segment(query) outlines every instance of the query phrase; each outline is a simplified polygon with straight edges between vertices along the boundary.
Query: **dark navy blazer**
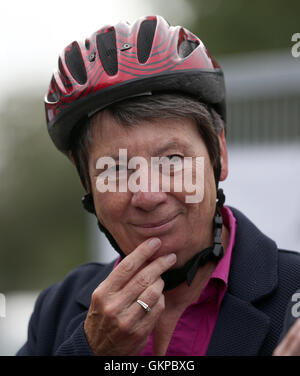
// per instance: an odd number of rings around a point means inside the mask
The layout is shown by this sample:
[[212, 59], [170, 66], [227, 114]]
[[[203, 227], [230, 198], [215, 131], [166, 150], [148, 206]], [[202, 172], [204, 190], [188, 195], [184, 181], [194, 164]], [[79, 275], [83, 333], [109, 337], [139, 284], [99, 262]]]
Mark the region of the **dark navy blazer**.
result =
[[[242, 356], [271, 355], [278, 342], [284, 319], [285, 310], [290, 298], [296, 290], [300, 288], [300, 254], [296, 252], [281, 250], [277, 248], [275, 242], [260, 232], [254, 224], [238, 210], [231, 208], [237, 221], [236, 239], [233, 251], [227, 292], [224, 297], [213, 334], [208, 348], [207, 355], [225, 356]], [[83, 325], [89, 306], [92, 293], [99, 283], [105, 279], [112, 270], [114, 262], [107, 264], [91, 263], [81, 266], [72, 272], [61, 282], [50, 287], [41, 293], [36, 303], [29, 325], [27, 341], [16, 355], [93, 355], [89, 347], [84, 334]]]

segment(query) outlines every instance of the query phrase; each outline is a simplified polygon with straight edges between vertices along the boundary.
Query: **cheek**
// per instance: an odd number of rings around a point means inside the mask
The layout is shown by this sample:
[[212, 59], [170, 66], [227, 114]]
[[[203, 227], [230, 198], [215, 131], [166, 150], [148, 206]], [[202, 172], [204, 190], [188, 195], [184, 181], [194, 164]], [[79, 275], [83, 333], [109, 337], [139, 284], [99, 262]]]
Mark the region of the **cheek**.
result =
[[117, 224], [123, 216], [128, 204], [127, 194], [110, 192], [106, 192], [104, 193], [97, 193], [94, 198], [95, 206], [97, 214], [98, 219], [100, 220], [102, 224], [109, 227], [110, 223]]
[[206, 177], [205, 180], [205, 192], [207, 204], [210, 209], [214, 212], [215, 211], [216, 203], [216, 196], [217, 192], [216, 191], [216, 185], [214, 173], [213, 169], [210, 164], [205, 170]]
[[[171, 190], [173, 196], [175, 196], [178, 201], [187, 206], [192, 208], [191, 212], [197, 212], [201, 208], [209, 206], [210, 207], [215, 203], [216, 191], [214, 173], [208, 157], [200, 158], [196, 162], [193, 157], [193, 164], [187, 164], [180, 174], [174, 174], [172, 181]], [[180, 188], [180, 190], [176, 190], [176, 186]], [[179, 184], [175, 183], [176, 179]]]
[[[216, 189], [214, 175], [213, 170], [210, 163], [206, 163], [208, 159], [205, 159], [201, 175], [199, 172], [197, 179], [195, 176], [192, 183], [194, 184], [198, 181], [197, 185], [201, 184], [201, 188], [197, 186], [197, 191], [191, 194], [199, 193], [202, 201], [191, 204], [186, 204], [189, 221], [191, 228], [195, 225], [198, 226], [200, 221], [203, 225], [210, 222], [212, 219], [215, 211], [216, 201]], [[181, 200], [185, 200], [186, 196], [192, 193], [185, 193], [181, 195]]]
[[92, 178], [92, 192], [97, 216], [100, 221], [105, 227], [110, 226], [111, 223], [116, 223], [121, 217], [127, 205], [128, 200], [127, 193], [111, 192], [99, 192], [97, 188], [97, 177]]

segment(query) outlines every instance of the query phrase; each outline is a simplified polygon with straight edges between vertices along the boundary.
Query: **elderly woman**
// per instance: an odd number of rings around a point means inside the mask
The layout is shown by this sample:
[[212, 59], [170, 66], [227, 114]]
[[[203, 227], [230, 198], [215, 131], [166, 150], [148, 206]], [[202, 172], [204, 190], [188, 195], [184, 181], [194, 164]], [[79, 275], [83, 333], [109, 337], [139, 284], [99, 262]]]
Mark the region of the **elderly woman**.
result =
[[[272, 355], [282, 328], [285, 307], [291, 294], [300, 285], [300, 261], [297, 253], [278, 250], [276, 244], [264, 235], [238, 210], [223, 205], [225, 197], [218, 184], [228, 175], [228, 161], [225, 134], [225, 95], [223, 73], [197, 37], [183, 27], [170, 27], [161, 16], [140, 18], [133, 26], [123, 23], [101, 29], [83, 43], [72, 43], [59, 58], [59, 68], [52, 78], [46, 101], [46, 110], [49, 133], [55, 145], [74, 162], [87, 193], [83, 200], [84, 208], [96, 215], [99, 227], [120, 255], [119, 259], [108, 265], [93, 263], [79, 267], [61, 282], [44, 291], [38, 299], [30, 322], [28, 342], [18, 351], [20, 355]], [[169, 178], [169, 186], [163, 178]], [[153, 189], [155, 178], [158, 185]]]

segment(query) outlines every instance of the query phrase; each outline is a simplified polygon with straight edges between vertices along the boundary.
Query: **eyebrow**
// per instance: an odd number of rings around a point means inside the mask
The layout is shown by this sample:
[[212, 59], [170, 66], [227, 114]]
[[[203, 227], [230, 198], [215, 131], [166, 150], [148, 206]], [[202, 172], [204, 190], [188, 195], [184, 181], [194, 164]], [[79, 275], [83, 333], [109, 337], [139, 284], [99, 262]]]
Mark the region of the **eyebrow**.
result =
[[176, 149], [181, 149], [186, 152], [187, 151], [189, 150], [189, 145], [181, 141], [178, 141], [180, 142], [173, 140], [175, 141], [171, 141], [164, 145], [155, 149], [155, 150], [152, 154], [155, 156], [161, 155], [162, 154], [169, 150]]
[[[180, 140], [179, 141], [173, 140], [165, 144], [160, 147], [156, 148], [152, 151], [151, 155], [155, 157], [155, 156], [159, 156], [169, 150], [180, 149], [184, 151], [184, 152], [188, 152], [190, 149], [188, 144]], [[116, 153], [108, 156], [111, 158], [115, 160], [116, 162], [119, 161], [119, 151]], [[128, 154], [127, 158], [129, 159], [131, 158]], [[98, 157], [97, 161], [99, 159]]]

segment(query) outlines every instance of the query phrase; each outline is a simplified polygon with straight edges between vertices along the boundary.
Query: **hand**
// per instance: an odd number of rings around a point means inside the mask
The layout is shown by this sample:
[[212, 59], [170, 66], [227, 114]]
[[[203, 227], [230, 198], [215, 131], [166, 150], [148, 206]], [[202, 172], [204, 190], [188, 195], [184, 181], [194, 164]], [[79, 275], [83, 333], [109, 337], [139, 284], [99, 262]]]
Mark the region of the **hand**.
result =
[[[120, 263], [111, 273], [93, 292], [90, 307], [84, 325], [85, 334], [90, 347], [95, 355], [109, 356], [138, 355], [147, 342], [149, 336], [165, 307], [163, 291], [164, 283], [160, 275], [176, 263], [176, 255], [172, 254], [159, 257], [152, 262], [148, 261], [160, 247], [161, 241], [155, 237], [156, 243], [151, 239], [144, 242], [125, 258]], [[136, 301], [140, 299], [150, 306], [151, 312], [146, 312]]]
[[273, 353], [273, 356], [300, 356], [300, 319], [297, 319], [295, 323], [293, 325], [289, 330], [286, 335], [280, 343], [276, 348]]

